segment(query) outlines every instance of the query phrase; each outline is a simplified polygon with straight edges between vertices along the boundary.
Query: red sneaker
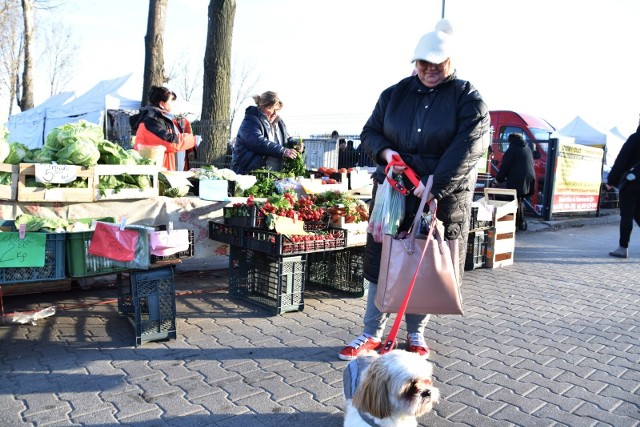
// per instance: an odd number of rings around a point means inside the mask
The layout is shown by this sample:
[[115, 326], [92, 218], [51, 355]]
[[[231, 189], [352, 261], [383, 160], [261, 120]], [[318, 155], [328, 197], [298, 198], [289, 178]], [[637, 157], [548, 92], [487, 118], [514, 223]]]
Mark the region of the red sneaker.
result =
[[362, 334], [355, 339], [347, 346], [340, 351], [338, 357], [342, 360], [350, 361], [357, 358], [358, 354], [364, 350], [377, 350], [382, 347], [382, 342], [368, 335]]
[[415, 353], [426, 359], [429, 358], [430, 350], [422, 334], [420, 333], [408, 333], [407, 336], [407, 351]]

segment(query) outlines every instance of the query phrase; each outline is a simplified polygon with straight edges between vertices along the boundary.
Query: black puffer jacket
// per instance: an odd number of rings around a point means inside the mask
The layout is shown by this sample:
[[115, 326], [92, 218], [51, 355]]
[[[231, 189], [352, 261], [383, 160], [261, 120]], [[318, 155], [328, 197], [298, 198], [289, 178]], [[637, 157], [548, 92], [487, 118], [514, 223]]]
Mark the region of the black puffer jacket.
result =
[[[385, 161], [379, 155], [387, 148], [397, 151], [405, 162], [426, 182], [429, 175], [434, 175], [432, 192], [438, 201], [438, 217], [445, 224], [445, 238], [449, 240], [462, 237], [468, 229], [468, 219], [476, 178], [475, 165], [487, 148], [489, 139], [489, 114], [486, 105], [478, 92], [469, 82], [459, 79], [454, 74], [436, 88], [428, 88], [422, 84], [417, 76], [408, 77], [383, 91], [361, 135], [364, 152], [380, 163]], [[381, 244], [374, 243], [369, 234], [366, 252], [365, 277], [375, 283], [378, 278]], [[415, 216], [419, 200], [411, 194], [406, 199], [406, 216], [401, 228], [406, 230]], [[381, 183], [384, 178], [384, 165], [380, 164], [375, 175], [376, 180]]]
[[286, 126], [281, 118], [278, 118], [277, 124], [278, 136], [279, 140], [284, 142], [282, 145], [269, 140], [269, 129], [271, 126], [266, 116], [255, 106], [250, 106], [245, 111], [245, 116], [239, 129], [233, 150], [232, 165], [232, 170], [236, 173], [241, 174], [245, 174], [257, 169], [265, 168], [267, 164], [267, 159], [271, 157], [278, 161], [279, 167], [273, 168], [279, 171], [282, 167], [285, 148], [291, 148], [295, 145], [297, 141], [289, 136]]
[[502, 182], [506, 181], [506, 188], [516, 190], [518, 196], [529, 196], [533, 194], [535, 190], [535, 174], [533, 153], [530, 147], [522, 137], [516, 137], [510, 142], [501, 162], [499, 171], [496, 176], [496, 182]]
[[618, 188], [621, 180], [625, 174], [629, 169], [640, 161], [640, 125], [635, 133], [631, 135], [623, 145], [607, 177], [607, 183], [610, 185]]

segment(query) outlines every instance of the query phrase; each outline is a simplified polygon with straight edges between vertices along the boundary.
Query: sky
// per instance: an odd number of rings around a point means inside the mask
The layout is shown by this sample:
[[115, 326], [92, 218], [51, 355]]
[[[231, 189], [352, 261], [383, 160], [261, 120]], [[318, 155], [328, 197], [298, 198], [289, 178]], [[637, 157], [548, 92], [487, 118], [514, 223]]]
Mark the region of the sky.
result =
[[[640, 0], [446, 0], [444, 16], [452, 22], [457, 49], [452, 59], [459, 77], [469, 81], [479, 90], [490, 110], [509, 109], [542, 117], [559, 130], [578, 115], [602, 129], [618, 127], [625, 136], [636, 130], [640, 116], [640, 57], [637, 53], [640, 40]], [[281, 114], [293, 135], [325, 134], [336, 128], [342, 134], [359, 134], [381, 91], [412, 73], [411, 55], [421, 35], [432, 30], [442, 15], [443, 0], [237, 0], [232, 47], [233, 65], [253, 68], [249, 75], [259, 80], [254, 89], [255, 94], [270, 90], [278, 92], [284, 104]], [[67, 0], [63, 10], [59, 11], [78, 44], [77, 75], [67, 89], [82, 93], [100, 81], [132, 73], [132, 77], [120, 93], [127, 97], [140, 98], [141, 93], [148, 0]], [[166, 69], [181, 58], [187, 58], [190, 66], [201, 67], [207, 33], [208, 0], [169, 0], [164, 38]], [[47, 87], [36, 90], [36, 105], [46, 99]], [[0, 107], [0, 118], [6, 118], [3, 101]], [[241, 109], [253, 103], [249, 98]]]

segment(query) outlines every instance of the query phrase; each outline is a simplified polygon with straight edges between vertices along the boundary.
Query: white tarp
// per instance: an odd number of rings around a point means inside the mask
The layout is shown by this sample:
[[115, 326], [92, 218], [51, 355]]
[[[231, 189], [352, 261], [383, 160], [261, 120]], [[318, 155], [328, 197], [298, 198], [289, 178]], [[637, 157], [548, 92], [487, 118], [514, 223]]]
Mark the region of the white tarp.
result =
[[9, 131], [9, 142], [19, 142], [24, 144], [30, 148], [37, 148], [43, 145], [45, 116], [47, 109], [57, 107], [73, 100], [75, 96], [74, 92], [63, 92], [49, 98], [41, 104], [33, 108], [17, 114], [11, 115], [8, 121], [7, 127]]
[[591, 124], [587, 122], [578, 115], [570, 123], [557, 131], [558, 134], [575, 138], [575, 143], [583, 145], [599, 147], [606, 147], [607, 154], [605, 164], [609, 166], [612, 166], [625, 140], [619, 136], [609, 131], [600, 128], [596, 125]]
[[83, 120], [103, 126], [107, 110], [136, 110], [140, 108], [140, 101], [132, 100], [121, 95], [117, 92], [127, 81], [131, 75], [130, 74], [113, 79], [102, 81], [86, 92], [72, 101], [60, 106], [46, 110], [44, 132], [45, 136], [53, 129], [62, 125]]

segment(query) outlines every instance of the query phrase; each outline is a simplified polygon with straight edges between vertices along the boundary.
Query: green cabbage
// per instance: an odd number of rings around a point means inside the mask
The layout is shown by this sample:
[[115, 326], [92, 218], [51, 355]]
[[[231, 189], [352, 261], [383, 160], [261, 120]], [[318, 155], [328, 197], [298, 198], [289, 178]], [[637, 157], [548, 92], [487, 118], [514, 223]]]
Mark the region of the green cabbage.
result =
[[12, 164], [16, 165], [22, 162], [25, 157], [29, 151], [29, 149], [26, 145], [17, 142], [9, 143], [10, 151], [7, 157], [5, 158], [4, 163]]
[[90, 140], [96, 143], [100, 141], [104, 140], [104, 133], [102, 127], [96, 124], [83, 120], [79, 120], [78, 122], [72, 123], [68, 123], [59, 127], [58, 129], [57, 137], [58, 141], [65, 145], [65, 141], [72, 142], [81, 139]]
[[42, 229], [48, 229], [53, 230], [60, 229], [65, 229], [69, 225], [67, 220], [60, 218], [43, 218], [28, 214], [22, 214], [17, 216], [14, 222], [15, 229], [19, 229], [21, 224], [25, 224], [26, 228], [26, 231], [39, 231]]
[[10, 172], [0, 172], [0, 185], [11, 185], [12, 175], [12, 173]]
[[101, 140], [96, 144], [101, 154], [100, 157], [99, 163], [104, 164], [112, 164], [133, 165], [137, 165], [136, 159], [131, 156], [127, 150], [117, 144], [107, 140]]
[[77, 139], [76, 141], [68, 145], [56, 153], [57, 161], [60, 164], [65, 164], [78, 165], [88, 167], [96, 165], [100, 157], [100, 152], [93, 141], [86, 139]]

